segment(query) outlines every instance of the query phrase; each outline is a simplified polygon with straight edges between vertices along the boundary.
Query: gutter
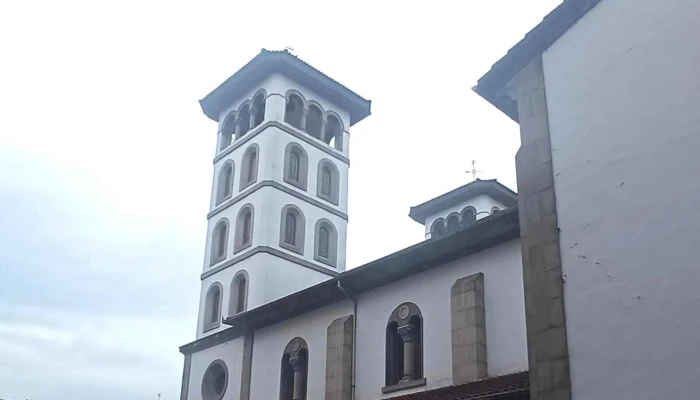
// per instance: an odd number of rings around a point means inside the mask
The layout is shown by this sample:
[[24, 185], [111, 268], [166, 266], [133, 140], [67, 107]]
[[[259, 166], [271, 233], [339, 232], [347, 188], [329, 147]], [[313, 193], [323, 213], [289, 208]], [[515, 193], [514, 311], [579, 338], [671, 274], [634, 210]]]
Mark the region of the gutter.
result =
[[338, 280], [337, 285], [338, 289], [349, 299], [353, 302], [353, 323], [352, 364], [351, 368], [352, 372], [351, 385], [351, 399], [355, 400], [356, 384], [356, 356], [357, 324], [357, 300], [348, 294], [348, 293], [342, 286], [340, 280]]

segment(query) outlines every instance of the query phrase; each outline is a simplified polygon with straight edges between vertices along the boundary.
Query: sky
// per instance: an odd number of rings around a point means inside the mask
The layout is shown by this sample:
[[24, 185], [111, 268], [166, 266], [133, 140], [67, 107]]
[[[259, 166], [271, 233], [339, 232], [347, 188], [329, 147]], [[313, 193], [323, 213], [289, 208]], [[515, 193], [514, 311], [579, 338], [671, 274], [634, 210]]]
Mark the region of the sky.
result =
[[423, 226], [407, 218], [409, 208], [471, 181], [471, 160], [475, 158], [482, 179], [494, 178], [516, 190], [514, 156], [519, 145], [518, 126], [471, 90], [477, 79], [561, 0], [479, 0], [415, 2], [373, 1], [334, 2], [288, 1], [36, 1], [28, 0], [0, 3], [0, 398], [9, 400], [142, 399], [178, 399], [183, 359], [177, 347], [194, 340], [217, 125], [202, 114], [198, 101], [264, 48], [278, 50], [291, 46], [296, 55], [372, 102], [372, 115], [350, 129], [348, 267], [353, 268], [423, 240]]

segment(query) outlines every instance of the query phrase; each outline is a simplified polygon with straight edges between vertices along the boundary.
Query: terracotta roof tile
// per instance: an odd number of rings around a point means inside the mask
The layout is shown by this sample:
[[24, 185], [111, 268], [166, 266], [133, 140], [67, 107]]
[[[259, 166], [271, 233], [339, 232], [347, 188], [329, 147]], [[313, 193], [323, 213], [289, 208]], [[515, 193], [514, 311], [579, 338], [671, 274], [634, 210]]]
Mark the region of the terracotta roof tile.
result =
[[392, 400], [476, 400], [501, 399], [506, 398], [529, 399], [529, 375], [527, 371], [524, 372], [489, 378], [461, 385], [447, 387], [404, 395], [390, 398]]

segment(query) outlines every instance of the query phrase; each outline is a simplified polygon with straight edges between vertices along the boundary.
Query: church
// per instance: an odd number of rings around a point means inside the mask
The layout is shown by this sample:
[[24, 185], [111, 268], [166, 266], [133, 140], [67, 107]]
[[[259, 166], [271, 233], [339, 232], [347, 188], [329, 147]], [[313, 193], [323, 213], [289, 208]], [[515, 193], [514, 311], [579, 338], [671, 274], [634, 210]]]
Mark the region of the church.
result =
[[[519, 124], [521, 146], [516, 156], [518, 194], [494, 180], [477, 180], [409, 209], [409, 217], [426, 227], [424, 241], [356, 268], [345, 270], [350, 128], [371, 115], [371, 102], [287, 51], [264, 50], [199, 102], [206, 116], [219, 123], [196, 338], [179, 349], [184, 356], [181, 400], [330, 400], [605, 399], [700, 398], [695, 373], [700, 365], [697, 251], [700, 227], [700, 160], [695, 154], [700, 146], [699, 4], [694, 0], [565, 0], [480, 78], [473, 91]], [[650, 162], [662, 163], [674, 179], [649, 169]]]

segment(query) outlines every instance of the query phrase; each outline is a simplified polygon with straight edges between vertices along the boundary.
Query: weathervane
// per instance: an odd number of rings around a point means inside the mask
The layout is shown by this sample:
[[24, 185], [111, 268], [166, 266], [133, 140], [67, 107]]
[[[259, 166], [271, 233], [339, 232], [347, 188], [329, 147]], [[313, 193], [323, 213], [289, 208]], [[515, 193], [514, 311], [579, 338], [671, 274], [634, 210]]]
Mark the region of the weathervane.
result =
[[476, 170], [475, 164], [477, 162], [474, 160], [472, 160], [472, 167], [471, 171], [467, 171], [467, 173], [471, 173], [473, 177], [473, 181], [477, 179], [476, 174], [484, 171]]

